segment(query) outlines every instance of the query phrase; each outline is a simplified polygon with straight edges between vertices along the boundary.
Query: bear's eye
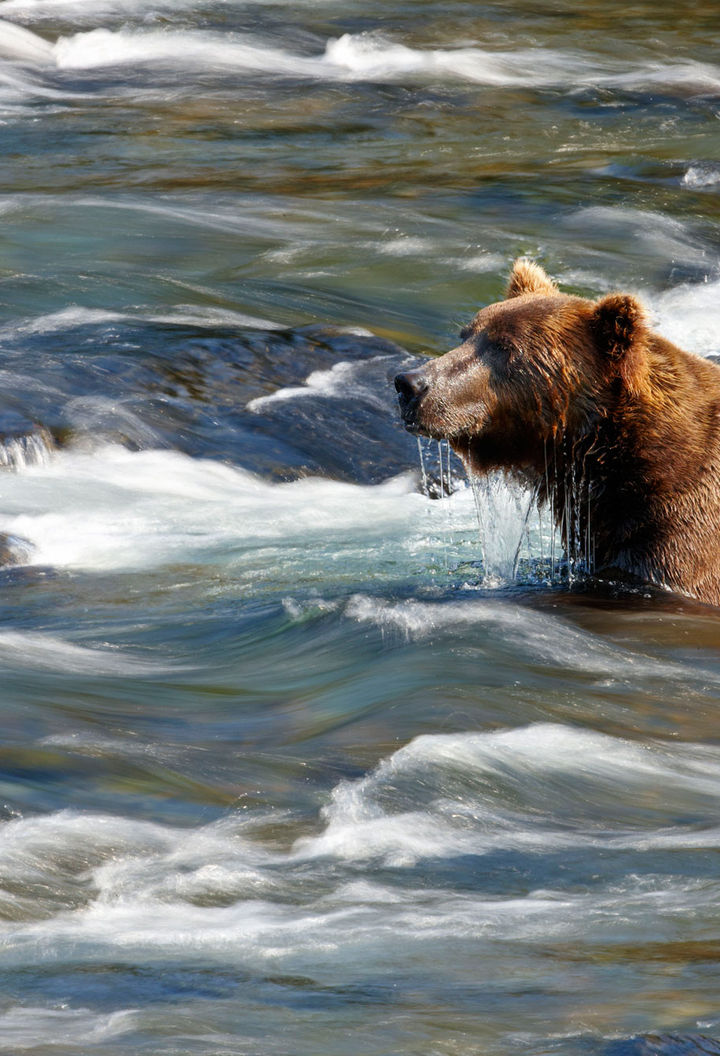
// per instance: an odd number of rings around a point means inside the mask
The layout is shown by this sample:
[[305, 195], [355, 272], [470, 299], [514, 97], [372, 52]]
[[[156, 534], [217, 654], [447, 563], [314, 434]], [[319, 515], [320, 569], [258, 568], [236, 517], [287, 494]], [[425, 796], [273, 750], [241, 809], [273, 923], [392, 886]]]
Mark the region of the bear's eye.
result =
[[502, 338], [493, 342], [493, 350], [502, 361], [509, 363], [516, 357], [518, 351], [515, 345], [511, 342]]
[[483, 352], [483, 357], [494, 372], [499, 376], [508, 376], [513, 372], [518, 360], [519, 351], [516, 344], [502, 337], [490, 340], [486, 343]]
[[463, 342], [467, 341], [472, 334], [473, 333], [473, 329], [471, 325], [462, 327], [458, 335]]

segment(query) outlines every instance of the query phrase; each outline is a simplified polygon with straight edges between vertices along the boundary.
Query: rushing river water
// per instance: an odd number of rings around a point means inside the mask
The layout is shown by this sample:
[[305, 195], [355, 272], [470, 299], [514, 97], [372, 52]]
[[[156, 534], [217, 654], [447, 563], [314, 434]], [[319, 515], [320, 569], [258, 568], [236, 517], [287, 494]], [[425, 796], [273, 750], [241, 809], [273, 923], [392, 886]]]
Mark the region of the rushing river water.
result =
[[[523, 514], [503, 494], [480, 493], [484, 552], [472, 491], [431, 445], [424, 453], [429, 497], [421, 492], [417, 447], [398, 422], [391, 377], [427, 350], [444, 350], [476, 307], [500, 297], [511, 259], [530, 253], [569, 289], [593, 296], [617, 287], [640, 292], [661, 332], [699, 353], [720, 353], [720, 13], [715, 2], [679, 7], [655, 2], [340, 0], [5, 0], [0, 3], [0, 436], [0, 530], [7, 538], [0, 580], [0, 1052], [61, 1056], [529, 1056], [639, 1053], [649, 1032], [720, 1037], [720, 615], [672, 595], [592, 596], [541, 583], [507, 583]], [[681, 1051], [677, 1038], [651, 1051]]]

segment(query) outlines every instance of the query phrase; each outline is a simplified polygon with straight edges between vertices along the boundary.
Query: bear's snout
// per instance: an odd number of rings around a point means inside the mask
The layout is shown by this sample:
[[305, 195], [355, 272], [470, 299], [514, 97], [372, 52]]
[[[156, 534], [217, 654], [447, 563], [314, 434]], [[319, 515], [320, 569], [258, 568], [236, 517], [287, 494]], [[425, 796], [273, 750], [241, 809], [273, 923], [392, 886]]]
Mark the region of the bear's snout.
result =
[[404, 373], [398, 374], [395, 379], [395, 386], [401, 398], [412, 399], [420, 396], [428, 389], [428, 381], [422, 369], [417, 369]]
[[428, 381], [422, 368], [396, 375], [395, 387], [399, 395], [399, 401], [400, 411], [406, 428], [412, 431], [416, 431], [418, 426], [417, 417], [417, 411], [420, 400], [429, 387]]

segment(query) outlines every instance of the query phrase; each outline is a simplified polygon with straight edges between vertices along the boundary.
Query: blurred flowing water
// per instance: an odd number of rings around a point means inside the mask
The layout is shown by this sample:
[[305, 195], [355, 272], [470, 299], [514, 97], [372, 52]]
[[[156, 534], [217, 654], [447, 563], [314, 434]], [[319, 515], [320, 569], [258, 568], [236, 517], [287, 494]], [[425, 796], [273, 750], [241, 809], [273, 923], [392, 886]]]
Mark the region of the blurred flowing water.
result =
[[667, 595], [598, 598], [532, 582], [504, 583], [522, 532], [522, 506], [487, 488], [482, 546], [474, 500], [458, 467], [427, 449], [424, 495], [415, 441], [398, 424], [390, 379], [424, 352], [445, 350], [476, 306], [499, 298], [512, 257], [530, 253], [568, 288], [591, 297], [617, 287], [640, 292], [661, 332], [700, 354], [720, 353], [720, 19], [716, 5], [521, 0], [226, 2], [222, 0], [3, 0], [0, 29], [0, 527], [4, 565], [0, 575], [0, 913], [0, 1053], [314, 1056], [594, 1054], [649, 1030], [720, 1036], [720, 735], [720, 620], [716, 611]]

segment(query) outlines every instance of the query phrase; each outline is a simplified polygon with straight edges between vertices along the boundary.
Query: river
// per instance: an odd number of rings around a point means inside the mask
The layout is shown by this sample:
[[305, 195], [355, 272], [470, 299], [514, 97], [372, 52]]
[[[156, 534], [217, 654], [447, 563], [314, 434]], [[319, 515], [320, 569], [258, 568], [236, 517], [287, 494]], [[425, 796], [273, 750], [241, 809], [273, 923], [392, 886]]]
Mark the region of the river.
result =
[[567, 289], [591, 297], [619, 287], [640, 294], [660, 332], [699, 354], [720, 354], [720, 18], [716, 4], [549, 0], [346, 0], [1, 0], [0, 5], [0, 531], [5, 538], [0, 588], [0, 1053], [51, 1056], [630, 1056], [650, 1033], [720, 1037], [720, 616], [685, 598], [643, 591], [603, 597], [532, 576], [509, 577], [523, 514], [504, 491], [480, 493], [481, 519], [459, 465], [428, 442], [423, 491], [417, 445], [399, 423], [391, 379], [398, 370], [449, 347], [476, 307], [501, 298], [512, 259], [532, 256]]

